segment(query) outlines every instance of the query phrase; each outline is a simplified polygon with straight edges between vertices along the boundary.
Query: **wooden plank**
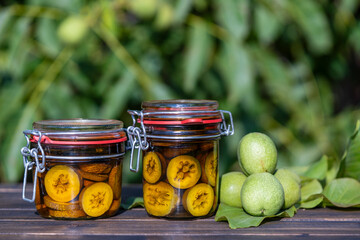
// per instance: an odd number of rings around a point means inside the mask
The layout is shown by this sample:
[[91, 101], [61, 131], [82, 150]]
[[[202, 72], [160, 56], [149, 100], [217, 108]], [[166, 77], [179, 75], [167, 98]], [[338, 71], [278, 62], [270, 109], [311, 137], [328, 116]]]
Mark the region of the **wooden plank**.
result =
[[[287, 218], [277, 219], [274, 221], [289, 222], [352, 222], [356, 222], [360, 223], [360, 210], [344, 211], [332, 209], [328, 209], [318, 208], [319, 209], [305, 210], [301, 210], [292, 218]], [[0, 209], [0, 221], [4, 221], [18, 219], [20, 220], [25, 219], [41, 219], [44, 221], [48, 220], [40, 217], [36, 212], [35, 207], [27, 208], [19, 208], [6, 208]], [[115, 222], [119, 219], [143, 219], [141, 220], [150, 219], [157, 219], [148, 216], [143, 208], [136, 208], [131, 210], [120, 210], [118, 214], [110, 219], [114, 219]], [[200, 219], [197, 221], [206, 221], [209, 219], [214, 219], [212, 218]]]
[[[204, 219], [188, 220], [171, 220], [149, 217], [143, 208], [138, 208], [121, 212], [112, 218], [92, 220], [74, 221], [62, 221], [43, 218], [36, 214], [34, 204], [25, 202], [21, 198], [21, 185], [12, 186], [0, 185], [0, 239], [44, 239], [75, 238], [98, 239], [101, 235], [101, 239], [125, 238], [130, 239], [159, 239], [163, 238], [184, 239], [194, 237], [202, 239], [206, 238], [217, 239], [230, 239], [242, 236], [248, 239], [257, 239], [261, 238], [272, 239], [306, 238], [310, 237], [318, 239], [360, 239], [360, 209], [325, 209], [321, 208], [309, 210], [301, 210], [292, 218], [285, 218], [267, 221], [256, 228], [236, 229], [229, 229], [227, 222], [215, 222], [213, 217]], [[141, 185], [123, 186], [123, 199], [132, 196], [141, 196]]]
[[[220, 240], [245, 239], [249, 240], [258, 239], [274, 240], [291, 239], [295, 238], [298, 239], [306, 239], [329, 240], [337, 239], [346, 240], [359, 240], [359, 236], [309, 236], [305, 234], [303, 235], [291, 236], [255, 236], [251, 235], [237, 236], [230, 236], [225, 234], [220, 236], [171, 236], [122, 236], [111, 236], [98, 236], [88, 235], [82, 236], [76, 235], [66, 236], [65, 238], [63, 235], [61, 239], [67, 238], [65, 239], [96, 240], [100, 239], [103, 240], [123, 239], [130, 240], [140, 240], [144, 239], [149, 240], [160, 240], [165, 239], [180, 240], [195, 239], [200, 240], [204, 239], [209, 240]], [[0, 239], [12, 240], [15, 239], [22, 239], [41, 240], [45, 239], [46, 240], [60, 237], [49, 235], [38, 235], [8, 235], [0, 236]]]
[[[44, 224], [44, 222], [33, 221], [12, 222], [2, 222], [0, 236], [13, 234], [22, 235], [35, 235], [39, 234], [43, 235], [64, 236], [72, 235], [121, 236], [216, 236], [221, 236], [225, 235], [232, 236], [238, 235], [267, 236], [315, 236], [360, 237], [359, 224], [355, 223], [337, 223], [333, 224], [319, 223], [315, 226], [310, 223], [284, 223], [280, 224], [276, 223], [262, 225], [257, 228], [252, 228], [229, 230], [226, 223], [206, 222], [172, 221], [127, 221], [121, 221], [117, 222], [111, 221], [54, 221], [49, 224]], [[21, 228], [17, 227], [21, 225]]]
[[[9, 224], [6, 228], [9, 233], [15, 230], [18, 225], [23, 226], [22, 230], [29, 232], [37, 228], [28, 228], [26, 224], [30, 224], [30, 227], [37, 226], [46, 227], [46, 231], [59, 234], [63, 232], [62, 225], [73, 225], [85, 227], [90, 226], [98, 233], [105, 234], [114, 231], [119, 234], [122, 232], [124, 234], [130, 230], [140, 233], [145, 233], [147, 228], [152, 232], [167, 232], [176, 229], [172, 233], [177, 232], [190, 231], [194, 234], [205, 234], [208, 232], [214, 233], [214, 231], [229, 231], [235, 232], [239, 230], [230, 230], [225, 222], [221, 223], [215, 222], [213, 218], [191, 220], [193, 221], [179, 220], [175, 221], [163, 219], [153, 218], [148, 216], [143, 209], [134, 209], [122, 213], [112, 218], [86, 221], [61, 221], [42, 218], [38, 216], [34, 216], [30, 218], [24, 217], [24, 215], [18, 215], [17, 218], [4, 218], [0, 219], [1, 224], [1, 228]], [[304, 221], [284, 221], [284, 218], [280, 221], [269, 221], [257, 228], [251, 228], [257, 231], [261, 229], [279, 230], [283, 229], [291, 231], [307, 231], [342, 232], [355, 233], [360, 234], [360, 220], [359, 218], [338, 221], [334, 220], [330, 221], [320, 221], [315, 224], [310, 219], [303, 216]], [[35, 233], [41, 229], [36, 229]], [[143, 228], [146, 223], [146, 229]], [[88, 231], [83, 232], [85, 235]], [[199, 233], [196, 231], [204, 231]], [[115, 226], [122, 226], [120, 228]]]

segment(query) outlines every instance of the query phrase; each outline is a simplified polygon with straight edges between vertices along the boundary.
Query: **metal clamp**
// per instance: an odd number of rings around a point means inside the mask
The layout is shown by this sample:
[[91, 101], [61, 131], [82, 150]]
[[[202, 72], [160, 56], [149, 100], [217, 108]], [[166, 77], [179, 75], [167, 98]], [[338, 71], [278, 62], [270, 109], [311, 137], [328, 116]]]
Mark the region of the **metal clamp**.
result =
[[[36, 193], [37, 178], [38, 172], [43, 173], [45, 170], [45, 156], [44, 151], [41, 145], [41, 141], [43, 136], [40, 131], [26, 131], [22, 132], [24, 133], [27, 143], [26, 147], [21, 148], [21, 153], [23, 157], [23, 162], [25, 170], [24, 172], [22, 196], [23, 200], [30, 202], [34, 202]], [[27, 177], [28, 171], [32, 170], [35, 165], [35, 171], [33, 179], [33, 189], [32, 198], [27, 198], [25, 195], [26, 186], [27, 182]], [[34, 148], [30, 149], [30, 140], [28, 134], [35, 135], [39, 137], [38, 143], [37, 144], [37, 148]], [[42, 160], [43, 161], [39, 162], [39, 157], [38, 153], [40, 152], [40, 156]], [[32, 157], [36, 160], [34, 161], [31, 160], [30, 157]]]
[[[130, 170], [134, 172], [138, 172], [139, 168], [140, 158], [141, 154], [141, 150], [146, 150], [149, 148], [149, 144], [147, 140], [145, 127], [143, 122], [143, 118], [144, 116], [142, 111], [128, 111], [131, 115], [133, 121], [133, 125], [128, 127], [127, 130], [131, 150], [130, 163]], [[137, 156], [136, 163], [135, 167], [133, 167], [134, 152], [138, 150]], [[140, 116], [140, 127], [142, 128], [136, 127], [137, 120], [136, 116]]]
[[[234, 134], [234, 128], [233, 119], [232, 115], [230, 111], [220, 110], [220, 111], [222, 118], [222, 122], [220, 126], [221, 130], [221, 135], [229, 136]], [[224, 113], [229, 115], [230, 123], [231, 124], [227, 125], [226, 120], [224, 114]]]

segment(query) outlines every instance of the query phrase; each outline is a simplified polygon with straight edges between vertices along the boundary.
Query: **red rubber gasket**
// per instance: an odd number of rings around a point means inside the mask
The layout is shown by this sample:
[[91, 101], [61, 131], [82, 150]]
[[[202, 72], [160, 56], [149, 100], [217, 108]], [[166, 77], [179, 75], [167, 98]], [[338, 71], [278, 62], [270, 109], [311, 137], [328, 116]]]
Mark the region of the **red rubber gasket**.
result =
[[[46, 136], [42, 136], [41, 144], [42, 143], [48, 144], [63, 145], [90, 145], [103, 144], [118, 143], [123, 142], [127, 140], [127, 137], [123, 137], [118, 139], [109, 140], [93, 141], [62, 141], [52, 140], [48, 137]], [[37, 142], [39, 138], [38, 136], [34, 136], [29, 140], [32, 142]]]
[[[143, 120], [144, 125], [145, 124], [162, 125], [183, 125], [196, 123], [199, 124], [207, 124], [218, 123], [222, 122], [222, 119], [216, 119], [206, 120], [199, 118], [189, 118], [191, 119], [187, 119], [179, 121], [159, 121]], [[140, 122], [140, 119], [138, 119], [138, 122]]]

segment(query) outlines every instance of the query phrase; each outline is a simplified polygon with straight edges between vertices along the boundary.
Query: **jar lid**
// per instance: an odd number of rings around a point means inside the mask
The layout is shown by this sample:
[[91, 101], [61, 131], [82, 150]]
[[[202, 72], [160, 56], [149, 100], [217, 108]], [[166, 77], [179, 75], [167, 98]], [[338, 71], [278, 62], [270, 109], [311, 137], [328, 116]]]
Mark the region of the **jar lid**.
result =
[[218, 102], [213, 100], [187, 100], [181, 99], [179, 100], [165, 100], [147, 101], [142, 103], [143, 112], [144, 118], [144, 124], [173, 124], [177, 125], [190, 124], [203, 124], [218, 123], [222, 121], [221, 112], [217, 110], [218, 106]]
[[[117, 120], [99, 119], [86, 119], [78, 118], [76, 119], [50, 120], [43, 120], [32, 123], [34, 131], [26, 132], [32, 135], [29, 141], [35, 142], [39, 141], [39, 137], [41, 132], [41, 143], [61, 145], [85, 145], [106, 144], [122, 142], [127, 140], [122, 121]], [[33, 133], [37, 131], [37, 135]]]
[[87, 119], [78, 118], [74, 119], [50, 120], [44, 120], [38, 121], [33, 123], [33, 129], [43, 132], [66, 132], [71, 131], [82, 132], [89, 131], [94, 132], [106, 130], [121, 130], [123, 127], [123, 123], [118, 120], [96, 119]]
[[206, 111], [216, 110], [218, 107], [218, 102], [213, 100], [193, 100], [177, 99], [175, 100], [162, 100], [146, 101], [142, 103], [142, 108], [147, 111], [157, 111], [161, 110], [170, 111], [203, 111], [208, 110]]

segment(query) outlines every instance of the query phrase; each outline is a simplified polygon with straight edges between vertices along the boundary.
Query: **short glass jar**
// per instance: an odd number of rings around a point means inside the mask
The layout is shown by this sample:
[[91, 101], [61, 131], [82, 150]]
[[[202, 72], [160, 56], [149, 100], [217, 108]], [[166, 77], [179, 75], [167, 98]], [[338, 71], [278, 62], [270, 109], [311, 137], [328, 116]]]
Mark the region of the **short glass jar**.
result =
[[[33, 130], [24, 131], [28, 146], [21, 148], [25, 169], [23, 191], [23, 199], [30, 202], [35, 202], [37, 211], [42, 217], [58, 219], [88, 219], [109, 217], [116, 214], [120, 206], [121, 200], [122, 171], [123, 157], [125, 153], [125, 143], [127, 138], [121, 121], [113, 120], [72, 119], [66, 120], [44, 120], [33, 123]], [[25, 196], [27, 171], [32, 171], [34, 182], [32, 199]]]
[[[217, 207], [219, 183], [219, 140], [222, 135], [232, 135], [234, 131], [231, 113], [227, 111], [217, 110], [218, 105], [217, 101], [205, 100], [168, 100], [164, 101], [153, 101], [143, 102], [141, 111], [127, 111], [133, 116], [133, 126], [128, 127], [128, 134], [132, 149], [130, 169], [137, 172], [139, 166], [140, 150], [142, 150], [143, 178], [143, 194], [145, 209], [149, 215], [158, 217], [175, 218], [183, 218], [206, 217], [213, 215]], [[134, 151], [138, 149], [136, 168], [133, 167]], [[228, 113], [231, 125], [226, 125], [224, 113]]]

